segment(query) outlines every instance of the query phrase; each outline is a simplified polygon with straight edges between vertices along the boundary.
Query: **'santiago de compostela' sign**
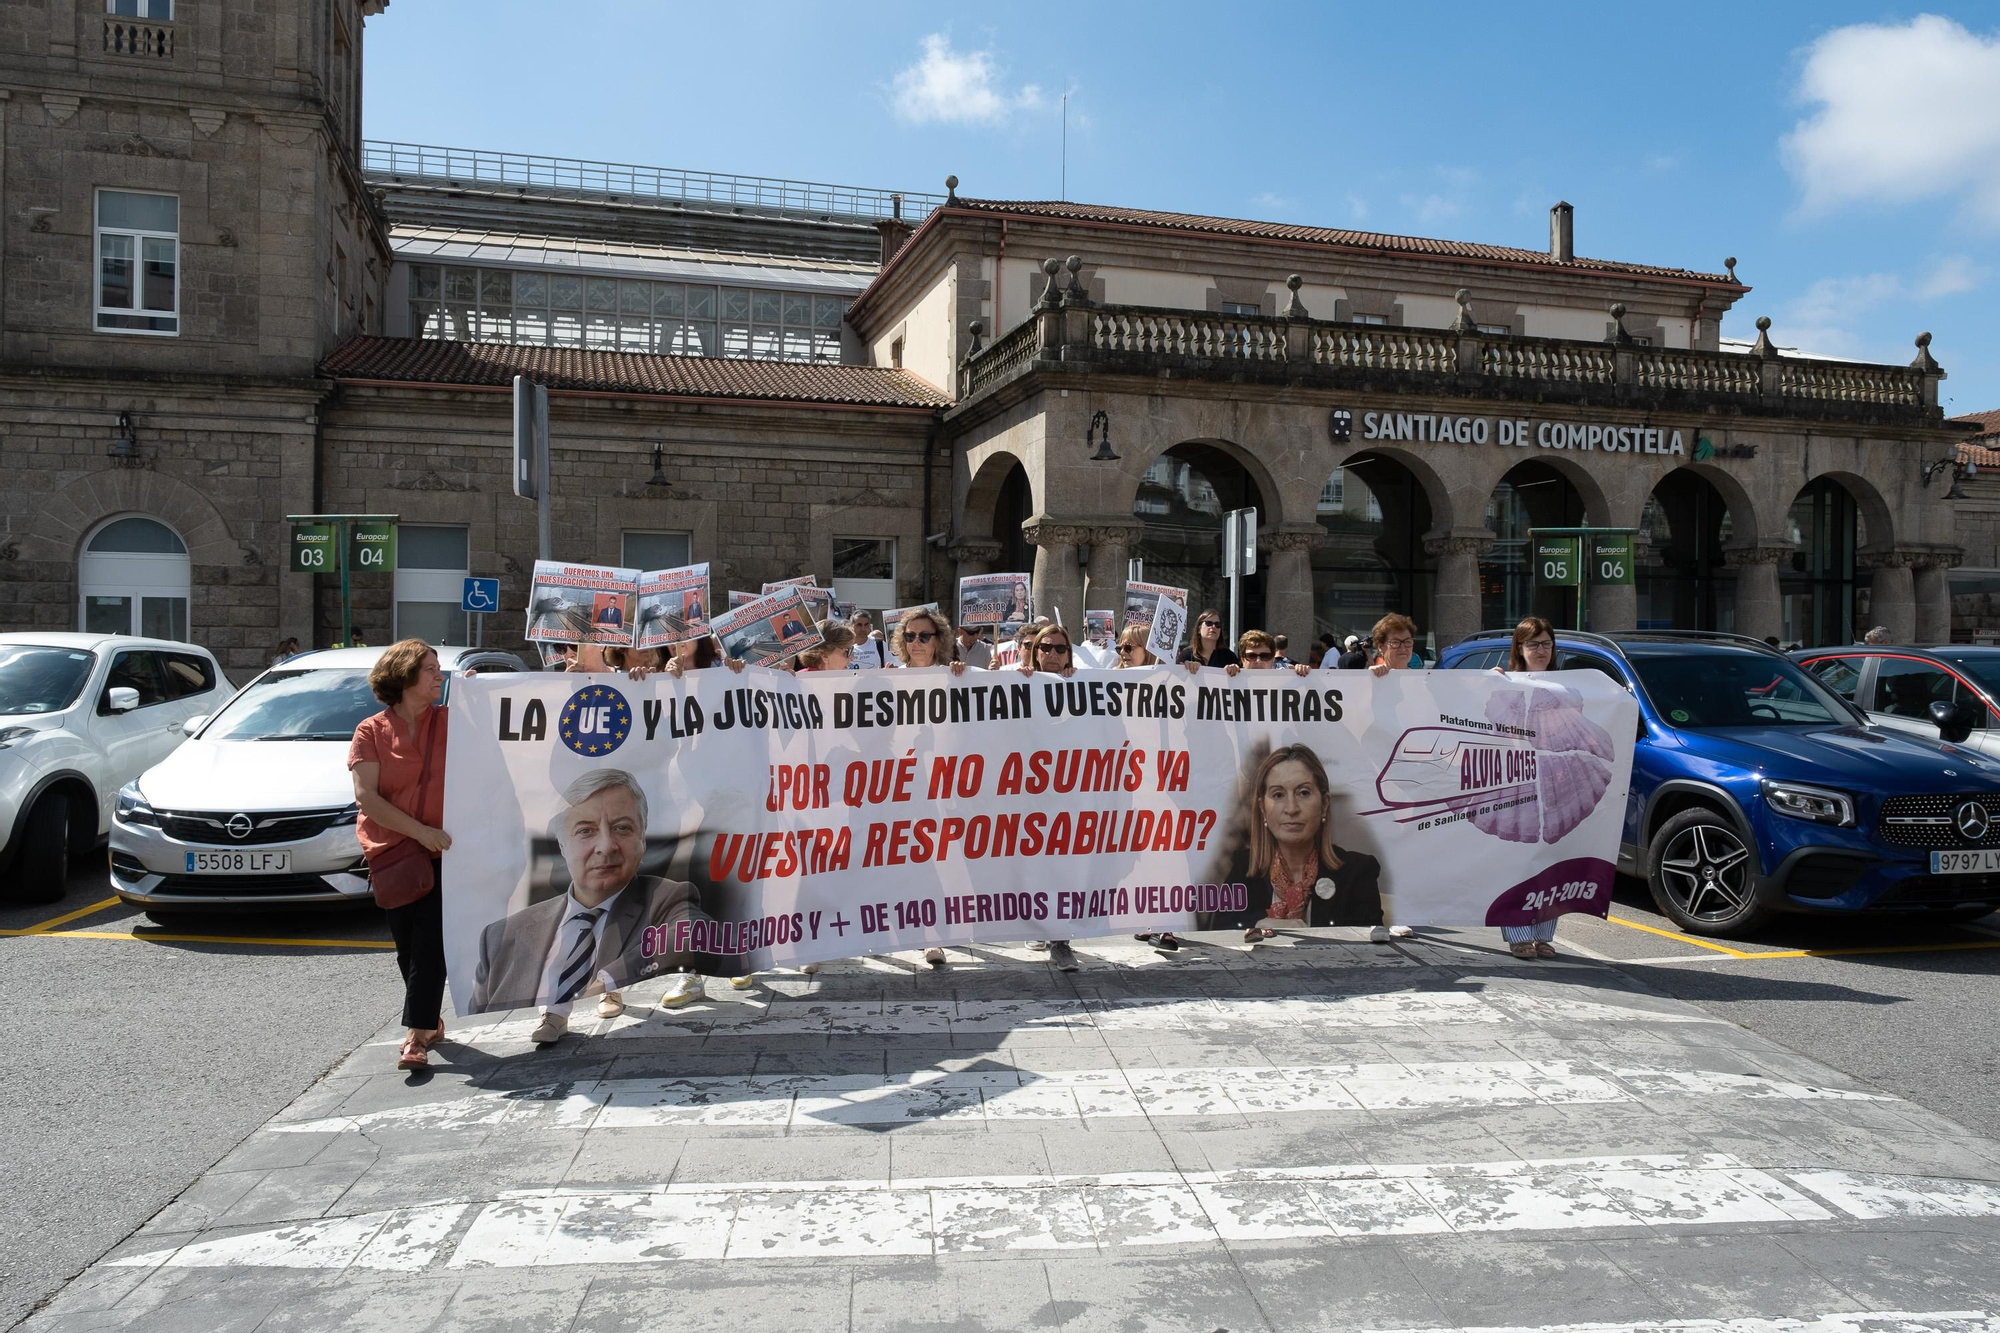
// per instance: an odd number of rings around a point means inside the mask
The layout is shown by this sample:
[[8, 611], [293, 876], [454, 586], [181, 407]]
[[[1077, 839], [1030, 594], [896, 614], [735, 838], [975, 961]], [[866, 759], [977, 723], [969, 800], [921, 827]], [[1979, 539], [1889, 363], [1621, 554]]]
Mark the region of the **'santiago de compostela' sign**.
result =
[[[1360, 414], [1360, 437], [1365, 441], [1402, 441], [1428, 443], [1488, 444], [1590, 452], [1687, 456], [1683, 431], [1656, 427], [1584, 422], [1571, 422], [1419, 412], [1366, 412]], [[1344, 442], [1353, 436], [1353, 413], [1336, 408], [1329, 423], [1334, 441]]]

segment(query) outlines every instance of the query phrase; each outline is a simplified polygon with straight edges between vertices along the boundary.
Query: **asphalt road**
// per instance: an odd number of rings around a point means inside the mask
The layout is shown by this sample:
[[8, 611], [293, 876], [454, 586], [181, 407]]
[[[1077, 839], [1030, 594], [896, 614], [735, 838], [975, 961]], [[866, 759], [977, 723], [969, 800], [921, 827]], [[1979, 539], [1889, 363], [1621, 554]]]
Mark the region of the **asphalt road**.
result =
[[[170, 932], [121, 905], [54, 928], [156, 936], [151, 941], [56, 935], [0, 936], [0, 1009], [11, 1029], [0, 1092], [0, 1328], [6, 1328], [162, 1207], [393, 1015], [401, 989], [390, 950], [371, 948], [195, 943], [156, 937], [180, 933], [383, 941], [387, 932], [373, 912], [195, 922]], [[19, 930], [111, 897], [100, 860], [73, 875], [66, 900], [54, 906], [0, 910], [0, 930]]]

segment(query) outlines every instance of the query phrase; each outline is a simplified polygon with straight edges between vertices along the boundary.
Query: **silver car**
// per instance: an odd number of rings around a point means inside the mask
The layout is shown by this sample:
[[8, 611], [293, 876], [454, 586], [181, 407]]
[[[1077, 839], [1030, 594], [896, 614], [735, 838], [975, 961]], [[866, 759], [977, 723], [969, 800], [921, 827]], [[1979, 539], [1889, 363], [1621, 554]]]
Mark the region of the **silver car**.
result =
[[[188, 721], [189, 741], [118, 793], [110, 838], [111, 883], [118, 896], [153, 913], [359, 903], [369, 899], [369, 884], [356, 830], [358, 813], [346, 760], [355, 725], [383, 707], [369, 691], [368, 673], [385, 649], [359, 648], [302, 653], [262, 673], [213, 716]], [[513, 654], [496, 650], [444, 647], [438, 650], [447, 683], [464, 672], [519, 672], [524, 666]]]

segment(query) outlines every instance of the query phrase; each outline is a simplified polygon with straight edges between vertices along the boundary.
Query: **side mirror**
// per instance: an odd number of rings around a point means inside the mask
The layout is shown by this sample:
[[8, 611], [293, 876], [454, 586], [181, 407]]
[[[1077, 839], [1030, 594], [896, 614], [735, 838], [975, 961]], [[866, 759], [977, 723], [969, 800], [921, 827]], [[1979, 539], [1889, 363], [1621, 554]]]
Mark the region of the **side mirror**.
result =
[[139, 705], [139, 694], [135, 687], [112, 686], [107, 690], [107, 706], [110, 712], [115, 714], [128, 712], [136, 709]]
[[193, 737], [208, 720], [207, 714], [188, 718], [182, 725], [181, 729], [184, 736]]
[[1930, 718], [1938, 728], [1941, 740], [1950, 743], [1962, 743], [1967, 739], [1972, 728], [1973, 717], [1970, 709], [1962, 705], [1938, 699], [1929, 705], [1928, 711]]

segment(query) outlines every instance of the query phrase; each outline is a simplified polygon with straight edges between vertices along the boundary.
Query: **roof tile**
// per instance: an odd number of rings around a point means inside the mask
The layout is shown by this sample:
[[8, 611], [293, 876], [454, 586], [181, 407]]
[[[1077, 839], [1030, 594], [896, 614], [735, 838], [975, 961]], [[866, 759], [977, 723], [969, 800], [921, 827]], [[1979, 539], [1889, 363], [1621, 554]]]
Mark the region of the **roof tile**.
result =
[[320, 373], [331, 378], [507, 388], [515, 375], [525, 374], [554, 390], [912, 408], [948, 407], [950, 400], [940, 391], [907, 371], [882, 367], [651, 354], [360, 335], [337, 347], [321, 364]]
[[1155, 227], [1166, 229], [1336, 246], [1359, 249], [1534, 264], [1549, 267], [1615, 274], [1635, 274], [1683, 279], [1734, 287], [1743, 285], [1728, 275], [1580, 257], [1570, 261], [1554, 261], [1547, 252], [1513, 247], [1328, 228], [1055, 201], [978, 200], [959, 197], [953, 205], [965, 210]]

